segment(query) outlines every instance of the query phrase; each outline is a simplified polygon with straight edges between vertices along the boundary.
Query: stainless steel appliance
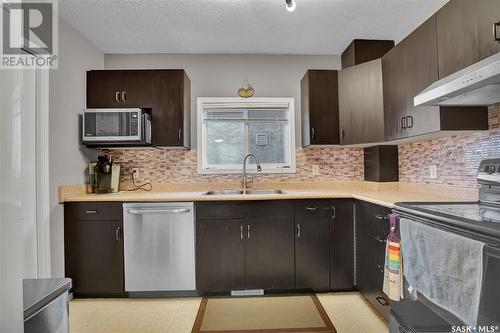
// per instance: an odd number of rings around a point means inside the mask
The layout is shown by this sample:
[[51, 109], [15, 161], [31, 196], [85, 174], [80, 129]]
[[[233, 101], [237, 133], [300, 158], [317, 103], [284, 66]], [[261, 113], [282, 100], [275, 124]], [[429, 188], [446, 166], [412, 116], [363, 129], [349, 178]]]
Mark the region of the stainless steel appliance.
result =
[[414, 96], [414, 106], [425, 105], [458, 106], [488, 106], [500, 102], [500, 52], [493, 55], [442, 79], [434, 83], [415, 97]]
[[136, 143], [151, 144], [151, 115], [140, 109], [131, 109], [86, 109], [83, 113], [83, 122], [82, 141], [86, 144], [111, 144]]
[[123, 208], [124, 223], [125, 273], [125, 290], [131, 294], [136, 293], [158, 292], [163, 291], [195, 291], [196, 287], [195, 280], [195, 238], [194, 215], [194, 203], [124, 203]]
[[23, 280], [23, 297], [24, 319], [24, 333], [38, 333], [42, 332], [59, 333], [65, 333], [69, 332], [69, 291], [72, 286], [72, 279], [64, 278], [51, 278], [47, 279], [27, 279]]
[[[405, 218], [466, 237], [478, 240], [486, 244], [483, 255], [483, 280], [478, 319], [478, 326], [491, 330], [483, 332], [498, 332], [493, 328], [500, 327], [500, 289], [498, 283], [500, 276], [500, 159], [482, 161], [479, 167], [477, 179], [480, 186], [480, 200], [476, 202], [413, 203], [396, 203], [395, 212]], [[390, 332], [452, 332], [464, 332], [465, 325], [457, 318], [450, 313], [434, 304], [419, 294], [416, 300], [407, 292], [407, 285], [405, 280], [405, 298], [398, 302], [391, 302], [391, 319]]]

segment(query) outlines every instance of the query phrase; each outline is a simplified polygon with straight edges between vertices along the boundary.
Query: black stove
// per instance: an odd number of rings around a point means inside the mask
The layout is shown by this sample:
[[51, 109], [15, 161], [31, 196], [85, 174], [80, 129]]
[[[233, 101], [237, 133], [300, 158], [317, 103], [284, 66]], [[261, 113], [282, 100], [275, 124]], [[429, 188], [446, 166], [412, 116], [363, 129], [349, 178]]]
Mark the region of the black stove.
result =
[[[498, 282], [500, 278], [500, 159], [482, 161], [479, 167], [477, 181], [480, 186], [478, 202], [450, 202], [428, 203], [417, 202], [409, 203], [397, 203], [394, 210], [400, 216], [417, 223], [422, 223], [440, 230], [454, 233], [464, 237], [480, 241], [485, 244], [483, 258], [483, 283], [477, 322], [479, 326], [500, 327], [500, 288], [498, 288]], [[457, 330], [457, 327], [465, 327], [462, 321], [446, 310], [434, 304], [420, 294], [415, 301], [406, 289], [407, 283], [405, 279], [405, 298], [398, 302], [391, 302], [390, 333], [409, 332], [423, 333], [434, 332], [462, 332], [466, 330]], [[500, 332], [497, 327], [493, 332]]]
[[500, 237], [500, 159], [483, 160], [479, 167], [477, 179], [480, 186], [479, 194], [480, 200], [477, 202], [452, 202], [424, 203], [420, 202], [400, 203], [396, 203], [395, 211], [403, 215], [407, 214], [431, 220], [437, 223], [453, 228], [458, 228], [475, 232], [489, 236]]

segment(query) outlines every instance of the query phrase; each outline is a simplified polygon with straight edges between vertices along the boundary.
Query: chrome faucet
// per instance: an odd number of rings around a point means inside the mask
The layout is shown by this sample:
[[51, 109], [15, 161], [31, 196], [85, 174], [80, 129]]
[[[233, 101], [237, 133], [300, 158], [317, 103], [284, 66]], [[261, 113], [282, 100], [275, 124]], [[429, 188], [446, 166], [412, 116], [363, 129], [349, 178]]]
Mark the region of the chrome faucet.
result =
[[257, 172], [261, 172], [262, 170], [260, 163], [258, 159], [254, 154], [250, 153], [249, 153], [247, 154], [246, 154], [243, 160], [243, 177], [242, 182], [243, 190], [243, 194], [246, 194], [247, 186], [247, 172], [246, 167], [247, 161], [249, 157], [253, 157], [255, 159], [257, 166]]

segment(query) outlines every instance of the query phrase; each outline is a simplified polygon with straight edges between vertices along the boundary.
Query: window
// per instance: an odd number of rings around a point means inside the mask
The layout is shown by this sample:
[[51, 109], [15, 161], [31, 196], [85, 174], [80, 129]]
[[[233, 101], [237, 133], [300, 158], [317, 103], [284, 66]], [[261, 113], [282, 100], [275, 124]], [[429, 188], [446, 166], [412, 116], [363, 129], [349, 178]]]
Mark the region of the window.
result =
[[[253, 98], [249, 100], [237, 98], [198, 98], [198, 172], [204, 174], [231, 173], [241, 173], [243, 158], [248, 152], [256, 155], [260, 162], [264, 173], [295, 173], [294, 98]], [[255, 160], [248, 159], [248, 169], [251, 173], [256, 171]]]

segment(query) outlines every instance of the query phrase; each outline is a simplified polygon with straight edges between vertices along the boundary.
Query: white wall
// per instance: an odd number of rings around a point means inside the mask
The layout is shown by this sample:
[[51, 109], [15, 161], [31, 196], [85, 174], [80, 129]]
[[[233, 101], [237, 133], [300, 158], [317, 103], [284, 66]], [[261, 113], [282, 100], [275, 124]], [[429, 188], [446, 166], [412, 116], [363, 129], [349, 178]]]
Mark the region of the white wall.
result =
[[92, 69], [102, 69], [104, 65], [104, 55], [60, 16], [59, 21], [59, 68], [50, 72], [50, 98], [49, 102], [50, 132], [50, 191], [51, 219], [51, 264], [53, 276], [64, 276], [63, 207], [58, 202], [58, 185], [81, 184], [86, 182], [85, 171], [86, 165], [89, 158], [95, 158], [95, 152], [81, 147], [79, 143], [79, 115], [86, 106], [86, 71]]
[[193, 55], [177, 54], [173, 55], [163, 54], [140, 54], [136, 55], [105, 55], [105, 69], [119, 69], [128, 68], [132, 69], [163, 68], [176, 68], [185, 69], [191, 80], [192, 108], [192, 146], [196, 147], [196, 97], [220, 97], [237, 96], [237, 90], [241, 87], [243, 80], [247, 78], [255, 90], [255, 97], [295, 97], [296, 111], [296, 142], [301, 143], [300, 118], [300, 81], [307, 69], [337, 69], [341, 68], [339, 56], [310, 56], [288, 55]]

